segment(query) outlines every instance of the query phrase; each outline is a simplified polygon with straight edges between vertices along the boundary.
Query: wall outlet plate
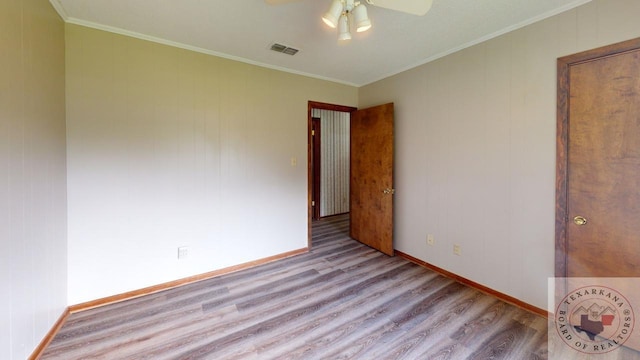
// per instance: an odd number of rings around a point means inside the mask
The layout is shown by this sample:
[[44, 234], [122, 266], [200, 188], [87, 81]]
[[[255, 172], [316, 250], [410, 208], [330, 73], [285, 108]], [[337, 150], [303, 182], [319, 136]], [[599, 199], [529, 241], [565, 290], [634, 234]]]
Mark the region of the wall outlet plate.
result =
[[188, 255], [188, 247], [184, 246], [185, 247], [178, 247], [178, 259], [186, 258]]
[[427, 244], [431, 246], [433, 246], [435, 243], [434, 235], [432, 234], [428, 234], [427, 237]]

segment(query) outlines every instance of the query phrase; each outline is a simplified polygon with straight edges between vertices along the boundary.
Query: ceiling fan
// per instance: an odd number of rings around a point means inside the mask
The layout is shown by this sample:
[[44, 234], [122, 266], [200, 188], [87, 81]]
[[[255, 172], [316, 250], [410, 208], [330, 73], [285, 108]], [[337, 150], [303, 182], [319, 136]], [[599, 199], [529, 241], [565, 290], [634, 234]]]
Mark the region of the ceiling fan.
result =
[[[421, 16], [427, 13], [431, 7], [433, 0], [332, 0], [329, 10], [322, 16], [322, 20], [329, 26], [333, 28], [338, 28], [338, 40], [347, 40], [351, 39], [351, 34], [349, 28], [350, 15], [352, 17], [356, 27], [356, 32], [362, 32], [371, 28], [371, 22], [368, 17], [364, 3], [382, 8], [398, 11]], [[272, 5], [278, 5], [301, 0], [265, 0], [266, 3]]]

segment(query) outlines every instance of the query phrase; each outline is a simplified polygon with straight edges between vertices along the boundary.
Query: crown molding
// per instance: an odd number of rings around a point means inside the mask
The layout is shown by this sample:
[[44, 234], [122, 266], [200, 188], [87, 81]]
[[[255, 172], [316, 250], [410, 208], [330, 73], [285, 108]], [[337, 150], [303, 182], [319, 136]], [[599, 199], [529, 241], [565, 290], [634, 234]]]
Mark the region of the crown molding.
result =
[[59, 1], [60, 0], [49, 0], [50, 3], [62, 19], [66, 22], [68, 19], [68, 15], [66, 11], [62, 5]]
[[207, 49], [144, 34], [115, 27], [75, 18], [69, 16], [59, 0], [49, 0], [54, 8], [66, 23], [82, 26], [126, 36], [165, 45], [192, 51], [257, 66], [274, 70], [293, 74], [354, 87], [359, 87], [360, 85], [342, 80], [326, 77], [273, 65], [259, 62], [236, 56], [214, 51]]
[[513, 25], [471, 41], [446, 51], [427, 58], [419, 62], [407, 66], [399, 70], [384, 75], [364, 84], [358, 86], [365, 86], [409, 70], [434, 61], [473, 46], [527, 26], [580, 6], [590, 2], [593, 0], [576, 0], [566, 5]]

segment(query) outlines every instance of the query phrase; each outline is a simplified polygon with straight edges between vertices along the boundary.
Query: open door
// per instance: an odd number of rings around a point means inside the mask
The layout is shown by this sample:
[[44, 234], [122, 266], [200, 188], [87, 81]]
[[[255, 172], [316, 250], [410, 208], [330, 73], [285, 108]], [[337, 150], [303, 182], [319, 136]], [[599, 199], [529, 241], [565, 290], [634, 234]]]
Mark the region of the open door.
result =
[[387, 104], [351, 112], [350, 179], [350, 236], [359, 241], [390, 256], [394, 255], [393, 240], [393, 195], [395, 191], [393, 187], [394, 127], [394, 108], [393, 103]]

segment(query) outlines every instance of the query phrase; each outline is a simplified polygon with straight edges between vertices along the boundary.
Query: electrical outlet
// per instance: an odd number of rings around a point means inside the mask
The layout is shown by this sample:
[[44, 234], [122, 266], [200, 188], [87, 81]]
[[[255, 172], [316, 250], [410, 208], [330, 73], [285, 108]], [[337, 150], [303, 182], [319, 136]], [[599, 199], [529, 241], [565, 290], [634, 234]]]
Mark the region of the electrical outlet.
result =
[[433, 246], [435, 243], [434, 235], [432, 234], [428, 234], [427, 237], [427, 244], [431, 246]]
[[188, 247], [184, 246], [185, 247], [179, 247], [178, 250], [178, 259], [182, 259], [187, 257], [188, 255]]
[[453, 247], [453, 251], [454, 255], [462, 256], [461, 255], [461, 246], [457, 244], [454, 244]]

